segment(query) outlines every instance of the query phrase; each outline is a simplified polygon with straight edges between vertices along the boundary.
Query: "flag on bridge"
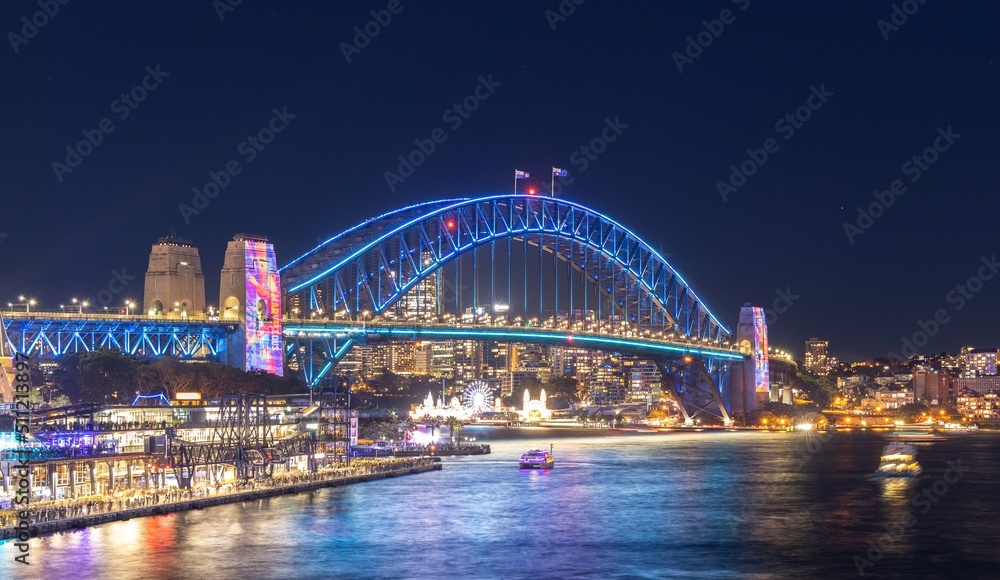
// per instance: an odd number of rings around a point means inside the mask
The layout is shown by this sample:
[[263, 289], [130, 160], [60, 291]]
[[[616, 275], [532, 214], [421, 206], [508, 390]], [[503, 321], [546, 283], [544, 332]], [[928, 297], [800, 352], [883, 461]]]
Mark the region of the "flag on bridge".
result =
[[529, 173], [515, 169], [515, 179], [528, 179], [529, 177]]
[[563, 177], [567, 177], [568, 175], [568, 171], [560, 168], [553, 167], [552, 169], [553, 173], [553, 176]]

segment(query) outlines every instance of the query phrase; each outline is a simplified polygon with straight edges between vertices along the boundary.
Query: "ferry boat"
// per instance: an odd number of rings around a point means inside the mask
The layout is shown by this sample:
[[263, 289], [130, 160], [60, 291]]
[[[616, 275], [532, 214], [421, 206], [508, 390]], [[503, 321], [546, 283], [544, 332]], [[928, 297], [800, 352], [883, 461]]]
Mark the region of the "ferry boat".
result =
[[880, 477], [916, 477], [922, 474], [922, 468], [916, 460], [917, 447], [913, 444], [907, 443], [890, 443], [883, 448], [879, 467], [873, 476]]
[[899, 443], [912, 443], [925, 444], [946, 439], [929, 426], [907, 426], [905, 427], [897, 427], [890, 433], [889, 437]]
[[548, 451], [535, 449], [536, 450], [530, 450], [521, 455], [519, 462], [519, 469], [551, 469], [554, 465], [554, 458], [552, 452], [552, 445]]

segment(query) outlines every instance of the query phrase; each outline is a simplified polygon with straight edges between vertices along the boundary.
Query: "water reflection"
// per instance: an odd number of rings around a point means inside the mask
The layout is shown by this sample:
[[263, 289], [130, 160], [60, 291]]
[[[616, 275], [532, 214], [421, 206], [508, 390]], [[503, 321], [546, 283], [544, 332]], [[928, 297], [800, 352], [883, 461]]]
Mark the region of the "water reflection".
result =
[[[868, 480], [877, 465], [883, 440], [867, 432], [839, 433], [828, 439], [805, 439], [789, 433], [681, 433], [608, 437], [599, 432], [576, 438], [549, 431], [481, 430], [473, 435], [493, 446], [493, 455], [447, 459], [443, 471], [340, 488], [110, 524], [33, 541], [31, 577], [140, 578], [215, 577], [442, 577], [509, 578], [532, 577], [842, 577], [857, 574], [851, 559], [912, 510], [911, 499], [916, 490], [942, 476], [950, 460], [960, 458], [973, 469], [885, 550], [884, 556], [865, 576], [953, 576], [958, 567], [967, 578], [989, 576], [1000, 561], [996, 523], [990, 519], [1000, 475], [996, 460], [1000, 437], [985, 434], [920, 449], [925, 480]], [[516, 460], [528, 448], [545, 448], [554, 442], [557, 466], [548, 471], [519, 471]], [[11, 577], [8, 558], [0, 562], [0, 577]]]

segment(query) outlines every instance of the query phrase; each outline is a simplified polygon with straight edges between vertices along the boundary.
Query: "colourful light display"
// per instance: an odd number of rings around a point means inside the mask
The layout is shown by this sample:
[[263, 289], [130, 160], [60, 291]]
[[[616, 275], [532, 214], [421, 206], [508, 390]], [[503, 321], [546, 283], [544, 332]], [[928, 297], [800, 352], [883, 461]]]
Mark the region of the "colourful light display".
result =
[[769, 392], [769, 368], [768, 349], [767, 328], [765, 320], [765, 314], [763, 308], [757, 307], [753, 307], [753, 314], [754, 338], [754, 348], [753, 352], [755, 360], [755, 386], [757, 392]]
[[273, 245], [265, 242], [246, 240], [245, 247], [246, 295], [246, 370], [262, 370], [278, 376], [283, 376], [283, 364], [282, 305], [280, 281]]

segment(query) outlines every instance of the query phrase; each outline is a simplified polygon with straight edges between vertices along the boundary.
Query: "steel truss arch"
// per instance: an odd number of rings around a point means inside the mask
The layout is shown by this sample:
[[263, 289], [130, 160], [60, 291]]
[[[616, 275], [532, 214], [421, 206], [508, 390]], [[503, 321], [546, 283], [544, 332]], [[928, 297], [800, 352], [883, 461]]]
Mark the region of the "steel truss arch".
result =
[[626, 227], [599, 212], [565, 199], [522, 195], [507, 195], [421, 204], [377, 217], [333, 238], [282, 268], [282, 281], [289, 295], [298, 295], [310, 308], [330, 312], [345, 310], [353, 314], [369, 309], [375, 316], [387, 310], [420, 281], [478, 247], [508, 238], [539, 247], [583, 274], [587, 282], [597, 286], [629, 320], [641, 327], [671, 330], [681, 336], [716, 342], [729, 338], [730, 330], [720, 323], [681, 275], [653, 248]]

